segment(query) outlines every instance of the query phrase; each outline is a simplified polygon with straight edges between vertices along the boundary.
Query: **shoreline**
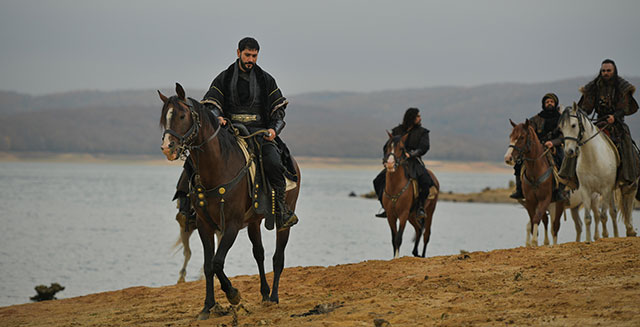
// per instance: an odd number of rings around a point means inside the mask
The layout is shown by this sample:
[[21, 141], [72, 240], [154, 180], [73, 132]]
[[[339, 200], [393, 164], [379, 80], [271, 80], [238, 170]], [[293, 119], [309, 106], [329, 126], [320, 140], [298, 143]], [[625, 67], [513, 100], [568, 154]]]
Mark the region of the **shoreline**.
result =
[[[241, 275], [229, 278], [242, 295], [241, 306], [231, 307], [219, 287], [219, 282], [215, 286], [216, 298], [222, 309], [203, 322], [195, 319], [201, 309], [205, 286], [203, 280], [159, 287], [134, 287], [51, 301], [29, 303], [0, 307], [0, 320], [3, 326], [66, 326], [82, 325], [101, 326], [221, 326], [371, 326], [382, 320], [388, 326], [440, 325], [444, 326], [479, 325], [483, 326], [514, 325], [594, 326], [599, 325], [636, 326], [640, 323], [640, 307], [636, 306], [640, 298], [640, 262], [635, 259], [640, 248], [640, 239], [636, 237], [602, 239], [594, 242], [572, 242], [534, 248], [520, 247], [423, 258], [405, 257], [389, 260], [366, 260], [358, 263], [329, 266], [302, 266], [285, 268], [280, 281], [280, 304], [268, 305], [261, 302], [259, 276], [255, 275]], [[269, 272], [266, 279], [271, 281], [273, 273]], [[314, 310], [320, 306], [329, 310]]]
[[[144, 155], [110, 154], [29, 152], [0, 152], [0, 162], [35, 162], [68, 163], [109, 163], [178, 166], [183, 164], [182, 159], [170, 162], [160, 155]], [[376, 171], [382, 169], [381, 159], [371, 158], [349, 158], [327, 157], [300, 156], [295, 157], [301, 168], [330, 169], [363, 169]], [[476, 172], [499, 173], [510, 173], [513, 169], [500, 162], [468, 161], [425, 160], [426, 167], [435, 171], [450, 172]]]

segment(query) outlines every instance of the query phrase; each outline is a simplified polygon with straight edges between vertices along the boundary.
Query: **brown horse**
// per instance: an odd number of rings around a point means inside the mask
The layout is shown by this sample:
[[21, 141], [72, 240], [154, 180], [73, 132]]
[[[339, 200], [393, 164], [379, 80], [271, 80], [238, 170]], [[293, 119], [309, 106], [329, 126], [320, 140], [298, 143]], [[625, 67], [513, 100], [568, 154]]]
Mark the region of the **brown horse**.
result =
[[[234, 305], [239, 303], [241, 299], [239, 291], [233, 286], [224, 272], [224, 265], [226, 256], [241, 229], [248, 227], [248, 235], [253, 246], [253, 255], [257, 263], [260, 276], [260, 291], [263, 301], [279, 303], [278, 290], [279, 281], [284, 265], [284, 252], [289, 236], [289, 228], [276, 232], [276, 248], [273, 258], [274, 277], [271, 291], [265, 276], [264, 263], [264, 249], [262, 243], [260, 225], [263, 217], [253, 212], [246, 176], [248, 164], [236, 141], [236, 137], [227, 129], [220, 126], [217, 120], [210, 118], [209, 114], [198, 101], [185, 97], [185, 92], [181, 85], [176, 83], [176, 95], [169, 98], [158, 92], [163, 102], [160, 124], [164, 129], [162, 151], [170, 162], [186, 155], [187, 150], [196, 175], [192, 180], [192, 193], [197, 215], [196, 225], [204, 250], [204, 269], [206, 281], [206, 295], [203, 308], [199, 315], [199, 319], [207, 319], [212, 308], [219, 307], [214, 298], [214, 274], [218, 279], [229, 302]], [[297, 186], [286, 194], [286, 201], [290, 209], [295, 210], [300, 184], [300, 178]], [[218, 239], [217, 252], [215, 248], [214, 236]], [[300, 176], [299, 168], [294, 160], [296, 172]]]
[[[523, 194], [525, 198], [524, 205], [531, 219], [527, 227], [527, 240], [532, 239], [527, 245], [538, 246], [538, 227], [541, 221], [545, 224], [545, 245], [549, 244], [547, 233], [548, 219], [546, 212], [551, 203], [553, 187], [553, 168], [547, 160], [545, 150], [528, 119], [524, 123], [516, 124], [510, 120], [513, 129], [510, 135], [510, 143], [505, 156], [505, 162], [510, 165], [514, 165], [516, 161], [524, 161], [521, 177]], [[563, 201], [558, 201], [550, 210], [552, 218], [552, 233], [554, 244], [557, 244], [557, 236], [560, 226], [560, 218], [564, 210]]]
[[[391, 230], [394, 258], [399, 257], [399, 251], [405, 226], [407, 221], [413, 226], [416, 232], [412, 254], [416, 256], [426, 257], [426, 248], [430, 238], [432, 220], [438, 197], [437, 193], [435, 198], [425, 201], [425, 211], [426, 217], [417, 219], [417, 208], [413, 209], [418, 190], [414, 189], [413, 182], [406, 176], [407, 162], [404, 145], [408, 136], [394, 136], [387, 132], [390, 138], [385, 149], [385, 154], [384, 163], [386, 170], [386, 182], [382, 202], [387, 215], [388, 222]], [[427, 170], [435, 184], [438, 191], [440, 187], [439, 182], [431, 170]], [[421, 256], [418, 251], [421, 233], [423, 236], [423, 247]]]

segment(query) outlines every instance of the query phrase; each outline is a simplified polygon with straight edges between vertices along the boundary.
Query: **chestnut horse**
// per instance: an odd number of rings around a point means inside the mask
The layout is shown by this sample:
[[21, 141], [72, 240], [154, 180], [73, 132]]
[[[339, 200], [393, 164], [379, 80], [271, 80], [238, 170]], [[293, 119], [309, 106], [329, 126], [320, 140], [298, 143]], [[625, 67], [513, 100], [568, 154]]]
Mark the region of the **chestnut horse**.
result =
[[[426, 248], [430, 238], [432, 219], [438, 198], [438, 193], [435, 198], [426, 200], [424, 209], [426, 217], [417, 219], [417, 210], [411, 210], [416, 199], [417, 192], [412, 185], [412, 180], [406, 177], [407, 162], [404, 145], [408, 135], [401, 136], [393, 136], [387, 131], [390, 139], [385, 149], [385, 154], [384, 163], [386, 171], [386, 182], [382, 200], [383, 206], [387, 214], [387, 219], [391, 230], [394, 258], [399, 257], [399, 251], [405, 226], [408, 220], [416, 231], [412, 255], [417, 256], [425, 257], [426, 253]], [[439, 191], [440, 187], [439, 182], [431, 170], [427, 170], [435, 184], [436, 189]], [[423, 247], [421, 255], [417, 252], [421, 234], [423, 235]]]
[[[253, 255], [257, 263], [260, 277], [260, 291], [263, 301], [279, 303], [278, 290], [279, 281], [284, 265], [284, 252], [289, 236], [289, 228], [276, 232], [276, 247], [273, 258], [273, 282], [271, 291], [266, 279], [264, 267], [264, 249], [262, 243], [260, 225], [263, 217], [253, 211], [246, 178], [248, 163], [237, 143], [235, 136], [227, 129], [219, 125], [217, 119], [211, 119], [208, 113], [198, 101], [185, 97], [185, 92], [181, 85], [176, 83], [176, 95], [168, 98], [158, 91], [163, 104], [160, 124], [164, 129], [162, 151], [170, 162], [186, 155], [187, 150], [195, 172], [195, 177], [192, 181], [192, 196], [197, 197], [198, 205], [195, 205], [197, 217], [196, 222], [198, 232], [204, 248], [204, 268], [206, 283], [206, 295], [203, 308], [199, 315], [198, 319], [207, 319], [212, 308], [219, 307], [214, 298], [214, 274], [218, 279], [229, 302], [234, 305], [239, 303], [241, 299], [239, 291], [233, 287], [224, 270], [225, 259], [240, 230], [247, 227], [250, 240], [253, 246]], [[300, 178], [297, 186], [286, 194], [286, 201], [290, 209], [295, 210], [300, 184]], [[300, 177], [299, 169], [294, 160], [295, 170]], [[216, 252], [214, 236], [218, 239]]]
[[522, 189], [525, 199], [524, 205], [531, 219], [527, 225], [527, 241], [527, 245], [538, 246], [538, 227], [541, 221], [545, 224], [545, 246], [549, 243], [546, 230], [548, 226], [546, 211], [550, 209], [552, 224], [553, 245], [557, 244], [557, 236], [560, 226], [560, 218], [564, 210], [564, 201], [559, 201], [550, 207], [553, 188], [553, 168], [549, 163], [546, 157], [546, 152], [528, 119], [524, 123], [516, 124], [510, 120], [513, 129], [510, 135], [510, 143], [504, 159], [506, 163], [513, 166], [517, 160], [524, 161], [521, 177], [522, 181]]

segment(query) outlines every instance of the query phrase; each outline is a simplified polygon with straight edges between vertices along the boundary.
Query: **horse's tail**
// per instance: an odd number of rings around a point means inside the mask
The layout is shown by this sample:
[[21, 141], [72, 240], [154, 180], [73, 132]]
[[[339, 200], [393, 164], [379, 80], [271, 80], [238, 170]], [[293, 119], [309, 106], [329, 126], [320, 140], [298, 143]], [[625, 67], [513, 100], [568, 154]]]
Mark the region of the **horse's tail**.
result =
[[174, 255], [176, 254], [183, 248], [182, 241], [181, 237], [179, 236], [176, 241], [174, 245], [171, 248], [172, 252], [173, 251], [172, 255]]

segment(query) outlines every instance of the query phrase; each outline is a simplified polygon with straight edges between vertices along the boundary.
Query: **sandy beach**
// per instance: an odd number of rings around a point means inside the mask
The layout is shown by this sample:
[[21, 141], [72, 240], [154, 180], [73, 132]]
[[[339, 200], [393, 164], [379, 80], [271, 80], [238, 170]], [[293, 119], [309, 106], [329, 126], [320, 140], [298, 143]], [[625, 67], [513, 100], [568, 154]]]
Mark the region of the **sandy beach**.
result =
[[136, 287], [66, 299], [10, 306], [0, 308], [0, 326], [15, 326], [376, 326], [442, 326], [638, 326], [640, 322], [640, 277], [640, 237], [604, 239], [590, 243], [572, 243], [534, 248], [518, 248], [433, 257], [424, 259], [408, 257], [385, 261], [377, 260], [326, 267], [286, 267], [281, 280], [280, 305], [265, 305], [260, 302], [258, 275], [235, 276], [230, 280], [243, 296], [241, 306], [231, 308], [216, 282], [216, 298], [223, 310], [206, 321], [195, 320], [202, 307], [204, 295], [204, 281], [198, 281], [157, 288]]

